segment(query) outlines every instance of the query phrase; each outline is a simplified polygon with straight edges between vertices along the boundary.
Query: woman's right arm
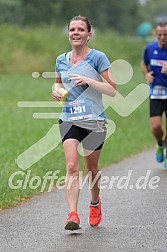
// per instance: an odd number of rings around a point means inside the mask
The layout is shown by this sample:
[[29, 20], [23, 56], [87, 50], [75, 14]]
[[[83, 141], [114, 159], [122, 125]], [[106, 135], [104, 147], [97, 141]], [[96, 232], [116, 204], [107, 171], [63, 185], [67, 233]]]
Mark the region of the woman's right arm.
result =
[[55, 79], [54, 88], [52, 92], [52, 98], [53, 98], [57, 101], [61, 101], [63, 96], [62, 91], [61, 93], [60, 88], [63, 88], [62, 81], [61, 83], [61, 78], [57, 78]]

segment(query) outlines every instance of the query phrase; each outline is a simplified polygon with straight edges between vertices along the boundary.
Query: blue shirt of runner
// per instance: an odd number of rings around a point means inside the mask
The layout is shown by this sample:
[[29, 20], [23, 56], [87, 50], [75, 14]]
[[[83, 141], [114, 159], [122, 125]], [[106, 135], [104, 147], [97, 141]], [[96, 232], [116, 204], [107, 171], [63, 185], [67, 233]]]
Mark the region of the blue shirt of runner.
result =
[[161, 48], [158, 46], [158, 42], [153, 42], [155, 43], [148, 44], [145, 49], [144, 54], [143, 60], [145, 64], [149, 66], [149, 70], [154, 72], [153, 77], [154, 75], [154, 79], [152, 83], [150, 83], [150, 88], [152, 88], [157, 85], [167, 87], [167, 75], [162, 73], [161, 72], [162, 66], [164, 63], [167, 64], [167, 48]]
[[[69, 61], [69, 53], [65, 53], [58, 56], [56, 60], [56, 64], [55, 69], [56, 73], [56, 77], [60, 77], [64, 87], [68, 92], [65, 102], [63, 106], [62, 111], [60, 118], [63, 120], [79, 120], [80, 118], [83, 120], [105, 120], [106, 116], [105, 115], [104, 108], [102, 102], [102, 93], [91, 87], [87, 85], [75, 86], [74, 81], [69, 80], [70, 77], [69, 74], [77, 74], [82, 76], [86, 76], [93, 79], [99, 81], [103, 82], [100, 74], [101, 73], [111, 67], [111, 65], [107, 57], [103, 52], [93, 49], [91, 49], [87, 55], [82, 61], [77, 64], [72, 66]], [[71, 115], [70, 116], [70, 112], [76, 114], [76, 117]], [[79, 112], [82, 115], [79, 118]]]

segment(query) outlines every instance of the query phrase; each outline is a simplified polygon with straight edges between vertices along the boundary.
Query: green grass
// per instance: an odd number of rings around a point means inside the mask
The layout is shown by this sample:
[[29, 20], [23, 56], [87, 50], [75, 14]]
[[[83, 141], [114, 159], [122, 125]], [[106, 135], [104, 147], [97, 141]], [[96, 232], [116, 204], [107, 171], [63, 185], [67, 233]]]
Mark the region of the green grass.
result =
[[[51, 93], [52, 81], [47, 81], [41, 78], [37, 80], [27, 76], [6, 76], [1, 75], [0, 80], [0, 90], [2, 97], [0, 102], [1, 104], [1, 119], [0, 123], [1, 131], [1, 163], [0, 176], [1, 180], [0, 187], [1, 187], [0, 204], [1, 207], [6, 207], [15, 204], [21, 200], [19, 199], [29, 197], [39, 191], [31, 190], [11, 190], [8, 185], [8, 180], [11, 174], [19, 169], [15, 162], [16, 157], [45, 135], [54, 123], [53, 120], [44, 120], [42, 121], [33, 119], [32, 114], [41, 110], [38, 109], [30, 108], [21, 108], [17, 107], [17, 102], [22, 100], [35, 101], [45, 101], [51, 100]], [[64, 162], [63, 153], [60, 145], [55, 152], [50, 153], [47, 157], [42, 159], [38, 163], [31, 167], [33, 172], [32, 176], [38, 175], [43, 176], [47, 171], [59, 169], [64, 173]], [[46, 109], [41, 109], [44, 113], [48, 108]]]
[[[66, 51], [70, 50], [70, 47], [65, 28], [52, 26], [40, 27], [34, 27], [34, 29], [27, 27], [23, 29], [16, 26], [2, 25], [0, 26], [1, 42], [0, 67], [0, 73], [11, 74], [30, 74], [35, 71], [42, 73], [44, 71], [54, 71], [55, 58], [60, 54]], [[103, 33], [95, 29], [95, 33], [90, 41], [90, 47], [98, 49], [105, 52], [109, 58], [111, 62], [117, 59], [123, 59], [128, 61], [132, 65], [140, 65], [140, 60], [145, 43], [137, 38], [131, 37], [121, 36], [117, 34], [112, 32], [111, 30], [105, 31]]]
[[[31, 78], [31, 73], [35, 71], [41, 73], [44, 71], [54, 71], [55, 58], [61, 53], [70, 49], [67, 37], [63, 29], [56, 27], [37, 27], [33, 29], [8, 26], [8, 25], [0, 26], [1, 40], [0, 69], [0, 91], [1, 95], [0, 104], [1, 105], [0, 116], [1, 139], [0, 144], [1, 157], [0, 162], [0, 208], [2, 209], [13, 206], [39, 193], [41, 189], [41, 186], [33, 190], [29, 188], [29, 182], [25, 188], [11, 189], [8, 184], [9, 178], [13, 173], [18, 171], [28, 173], [24, 171], [16, 164], [16, 158], [31, 146], [45, 136], [52, 126], [56, 123], [56, 119], [33, 119], [33, 113], [38, 112], [59, 112], [58, 108], [21, 108], [16, 105], [20, 101], [53, 101], [51, 97], [51, 90], [54, 79], [35, 78]], [[115, 122], [116, 126], [116, 131], [106, 141], [103, 148], [99, 164], [101, 168], [123, 159], [153, 145], [154, 140], [150, 132], [148, 106], [148, 99], [139, 108], [128, 117], [121, 117], [112, 108], [107, 109], [107, 117]], [[121, 37], [109, 31], [102, 33], [97, 32], [90, 43], [90, 47], [104, 51], [112, 62], [117, 59], [125, 59], [131, 64], [134, 70], [134, 74], [132, 80], [128, 83], [117, 88], [124, 97], [140, 83], [144, 82], [140, 69], [140, 60], [142, 51], [144, 46], [143, 42], [135, 39], [136, 38]], [[31, 166], [28, 170], [31, 170], [29, 181], [36, 176], [42, 179], [48, 171], [53, 171], [60, 170], [59, 176], [65, 175], [65, 164], [63, 148], [60, 143], [56, 148]], [[25, 176], [17, 175], [13, 181], [16, 186], [19, 180], [25, 180]], [[83, 159], [81, 156], [81, 169], [84, 170]], [[47, 190], [49, 184], [48, 182], [45, 188]]]
[[[51, 97], [51, 89], [53, 81], [50, 79], [39, 78], [35, 79], [28, 75], [0, 75], [1, 109], [1, 118], [0, 122], [1, 132], [1, 140], [0, 145], [1, 151], [0, 188], [2, 193], [0, 195], [0, 207], [5, 208], [16, 204], [32, 196], [32, 195], [40, 193], [40, 185], [35, 191], [29, 188], [25, 189], [11, 189], [8, 184], [9, 177], [15, 172], [21, 170], [17, 165], [15, 161], [20, 154], [43, 137], [56, 122], [56, 119], [34, 119], [32, 116], [34, 112], [55, 112], [56, 108], [21, 108], [17, 106], [18, 101], [53, 101]], [[145, 101], [136, 111], [126, 118], [118, 115], [114, 110], [110, 109], [107, 110], [107, 117], [113, 120], [116, 125], [116, 130], [113, 135], [107, 139], [103, 148], [99, 165], [101, 168], [111, 164], [136, 153], [152, 145], [153, 141], [149, 128], [148, 107], [148, 101]], [[61, 171], [59, 175], [65, 175], [65, 165], [63, 149], [61, 143], [60, 145], [28, 169], [32, 171], [29, 181], [35, 176], [43, 177], [47, 171], [54, 171], [59, 170]], [[125, 96], [133, 88], [140, 83], [141, 77], [139, 69], [136, 69], [133, 80], [129, 83], [119, 88], [121, 93]], [[16, 186], [18, 178], [19, 179], [25, 180], [25, 176], [18, 175], [15, 179], [14, 183]], [[83, 159], [81, 156], [81, 169], [84, 170]], [[49, 184], [46, 185], [46, 191]]]

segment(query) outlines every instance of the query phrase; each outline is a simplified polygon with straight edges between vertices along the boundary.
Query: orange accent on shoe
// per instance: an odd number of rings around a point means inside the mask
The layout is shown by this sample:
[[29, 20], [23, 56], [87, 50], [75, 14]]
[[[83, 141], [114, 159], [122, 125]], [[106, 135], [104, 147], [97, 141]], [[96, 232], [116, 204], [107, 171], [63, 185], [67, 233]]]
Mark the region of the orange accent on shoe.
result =
[[88, 222], [91, 226], [96, 226], [101, 222], [102, 218], [102, 213], [101, 208], [102, 202], [100, 198], [99, 199], [99, 204], [94, 206], [92, 205], [90, 205], [90, 211], [89, 215]]
[[74, 211], [73, 211], [69, 213], [68, 216], [68, 217], [65, 224], [65, 229], [68, 230], [75, 230], [80, 229], [79, 223], [80, 225], [80, 220], [78, 216], [78, 213]]

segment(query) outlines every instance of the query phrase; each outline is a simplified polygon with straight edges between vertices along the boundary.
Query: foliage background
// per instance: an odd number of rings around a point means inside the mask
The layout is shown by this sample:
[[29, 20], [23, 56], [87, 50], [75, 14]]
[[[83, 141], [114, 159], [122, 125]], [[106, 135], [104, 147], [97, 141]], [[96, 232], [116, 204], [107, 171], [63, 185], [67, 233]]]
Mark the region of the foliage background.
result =
[[163, 11], [167, 9], [167, 0], [143, 0], [145, 1], [137, 0], [130, 0], [126, 1], [122, 0], [117, 1], [115, 0], [86, 0], [82, 1], [76, 0], [11, 0], [0, 0], [0, 23], [7, 23], [19, 25], [24, 26], [37, 26], [47, 24], [61, 25], [65, 25], [72, 17], [79, 14], [88, 17], [92, 22], [93, 26], [97, 27], [102, 30], [111, 29], [121, 33], [131, 34], [135, 34], [136, 28], [141, 22], [146, 21], [150, 22], [154, 25], [156, 21], [155, 20], [156, 15], [167, 14]]

